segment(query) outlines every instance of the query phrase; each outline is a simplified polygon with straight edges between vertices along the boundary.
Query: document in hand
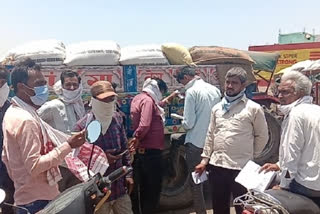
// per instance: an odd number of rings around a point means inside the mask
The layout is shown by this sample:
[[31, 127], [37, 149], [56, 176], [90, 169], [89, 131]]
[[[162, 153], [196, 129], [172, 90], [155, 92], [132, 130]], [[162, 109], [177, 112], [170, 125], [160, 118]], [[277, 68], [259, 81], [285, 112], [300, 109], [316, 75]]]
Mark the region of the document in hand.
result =
[[193, 180], [195, 183], [195, 184], [199, 184], [207, 180], [208, 180], [208, 172], [204, 171], [200, 176], [198, 173], [194, 172], [192, 172], [192, 176]]
[[273, 179], [276, 173], [274, 172], [269, 172], [265, 173], [263, 170], [260, 174], [259, 171], [262, 167], [252, 161], [248, 161], [244, 168], [243, 168], [235, 179], [235, 181], [239, 183], [248, 189], [254, 189], [262, 192], [263, 191], [269, 186]]

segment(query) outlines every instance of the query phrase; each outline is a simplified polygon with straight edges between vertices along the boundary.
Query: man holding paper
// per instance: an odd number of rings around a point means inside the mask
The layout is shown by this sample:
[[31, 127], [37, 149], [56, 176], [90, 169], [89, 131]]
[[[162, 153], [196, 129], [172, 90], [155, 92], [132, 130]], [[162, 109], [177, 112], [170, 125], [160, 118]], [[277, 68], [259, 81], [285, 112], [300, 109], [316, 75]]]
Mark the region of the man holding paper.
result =
[[[39, 117], [35, 110], [48, 100], [48, 89], [46, 80], [40, 70], [40, 66], [36, 65], [33, 61], [29, 62], [15, 67], [11, 73], [11, 80], [16, 96], [11, 99], [12, 104], [7, 110], [3, 120], [3, 146], [2, 159], [6, 166], [9, 176], [13, 180], [15, 188], [14, 199], [15, 204], [25, 208], [32, 214], [37, 212], [42, 209], [59, 194], [57, 182], [61, 179], [61, 174], [58, 167], [70, 153], [72, 148], [80, 147], [85, 141], [85, 132], [82, 131], [71, 137], [66, 136], [58, 131], [52, 128]], [[20, 209], [16, 213], [25, 212]]]
[[[209, 116], [212, 108], [216, 104], [221, 101], [221, 94], [218, 88], [204, 81], [198, 76], [196, 75], [195, 68], [187, 66], [182, 68], [176, 75], [176, 80], [185, 86], [185, 96], [184, 113], [183, 117], [177, 119], [182, 119], [182, 126], [187, 131], [185, 140], [186, 158], [188, 168], [190, 175], [194, 170], [195, 166], [200, 162], [206, 134], [210, 120]], [[195, 184], [191, 178], [190, 180], [194, 205], [196, 214], [205, 214], [206, 210], [202, 187], [202, 184]]]
[[278, 89], [279, 93], [279, 97], [281, 105], [279, 109], [284, 115], [284, 119], [282, 123], [282, 131], [279, 154], [279, 162], [276, 164], [272, 164], [268, 163], [263, 166], [261, 171], [280, 171], [280, 185], [273, 188], [278, 188], [287, 189], [294, 193], [300, 194], [309, 197], [320, 197], [320, 178], [319, 174], [320, 170], [320, 157], [319, 153], [320, 149], [320, 131], [319, 127], [320, 121], [320, 106], [312, 104], [312, 98], [310, 95], [312, 87], [311, 81], [304, 75], [296, 71], [285, 72], [281, 78], [281, 82]]
[[[248, 161], [259, 155], [262, 151], [268, 140], [268, 128], [262, 107], [250, 100], [244, 95], [247, 77], [246, 71], [240, 67], [235, 67], [227, 71], [225, 85], [225, 95], [221, 102], [214, 106], [211, 113], [211, 119], [202, 155], [202, 161], [195, 168], [196, 172], [202, 174], [207, 166], [210, 172], [209, 177], [212, 187], [212, 201], [213, 209], [215, 214], [228, 214], [230, 211], [230, 200], [231, 194], [236, 197], [246, 193], [246, 189], [235, 181], [236, 177]], [[237, 214], [241, 214], [241, 207], [235, 206]]]

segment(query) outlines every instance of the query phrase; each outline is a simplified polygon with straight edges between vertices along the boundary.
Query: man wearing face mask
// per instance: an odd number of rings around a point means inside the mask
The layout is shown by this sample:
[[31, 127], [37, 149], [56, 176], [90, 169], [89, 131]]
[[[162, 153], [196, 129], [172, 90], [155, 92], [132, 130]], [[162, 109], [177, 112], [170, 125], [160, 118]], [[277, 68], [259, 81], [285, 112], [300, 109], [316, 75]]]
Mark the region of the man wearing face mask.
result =
[[[76, 124], [74, 131], [82, 130], [87, 124], [93, 120], [98, 120], [102, 126], [102, 133], [98, 140], [95, 142], [106, 154], [110, 165], [104, 176], [106, 176], [115, 170], [123, 166], [131, 166], [130, 158], [130, 154], [128, 151], [128, 145], [125, 128], [124, 129], [122, 115], [116, 111], [116, 96], [117, 96], [111, 83], [107, 81], [97, 81], [91, 87], [91, 94], [92, 96], [91, 101], [92, 111], [90, 112]], [[111, 211], [116, 214], [132, 214], [132, 207], [129, 195], [133, 187], [133, 183], [132, 174], [128, 174], [125, 178], [123, 177], [111, 184], [111, 194], [106, 203], [99, 209], [98, 214], [111, 213]]]
[[134, 202], [133, 207], [134, 213], [139, 214], [137, 213], [147, 214], [154, 213], [159, 201], [161, 189], [162, 175], [162, 162], [161, 153], [164, 148], [164, 130], [165, 116], [163, 106], [171, 100], [177, 93], [173, 93], [162, 101], [162, 97], [167, 91], [167, 86], [164, 80], [147, 78], [143, 84], [142, 93], [134, 97], [131, 103], [131, 108], [130, 110], [133, 127], [135, 131], [133, 135], [134, 137], [130, 144], [136, 148], [136, 153], [134, 159], [134, 171], [135, 189], [132, 196]]
[[[82, 145], [85, 141], [85, 132], [83, 131], [69, 138], [43, 121], [38, 115], [36, 110], [48, 100], [48, 89], [46, 81], [38, 65], [28, 59], [28, 63], [22, 63], [14, 68], [11, 74], [11, 80], [16, 96], [11, 99], [12, 104], [8, 109], [3, 120], [3, 131], [4, 135], [2, 159], [6, 166], [10, 177], [13, 181], [15, 186], [14, 200], [15, 204], [28, 209], [31, 214], [35, 213], [42, 209], [47, 205], [49, 201], [57, 197], [59, 193], [57, 182], [62, 178], [58, 167], [63, 161], [66, 156], [70, 153], [72, 148], [76, 148]], [[20, 209], [16, 213], [26, 213]]]
[[[9, 87], [7, 83], [9, 75], [9, 73], [2, 67], [0, 67], [0, 124], [1, 122], [0, 131], [0, 154], [2, 154], [3, 138], [2, 124], [4, 115], [6, 111], [9, 107], [10, 103], [7, 99], [10, 91]], [[13, 204], [13, 198], [14, 188], [13, 183], [8, 174], [5, 166], [1, 159], [0, 160], [0, 188], [4, 190], [6, 193], [6, 202], [9, 203]], [[2, 212], [8, 214], [13, 214], [13, 210], [12, 207], [7, 206], [3, 206], [2, 208]]]
[[312, 104], [313, 98], [310, 96], [312, 88], [312, 83], [308, 77], [297, 71], [287, 71], [281, 78], [281, 82], [278, 88], [280, 104], [279, 110], [284, 114], [284, 119], [282, 123], [282, 130], [279, 153], [279, 162], [275, 164], [268, 163], [263, 166], [261, 171], [280, 171], [280, 185], [273, 188], [276, 189], [286, 189], [294, 193], [299, 194], [316, 199], [320, 199], [320, 179], [319, 175], [320, 167], [320, 158], [319, 154], [320, 148], [319, 140], [320, 138], [320, 131], [319, 127], [320, 119], [320, 106]]
[[63, 132], [69, 134], [77, 121], [85, 115], [85, 110], [83, 102], [81, 98], [82, 93], [83, 89], [80, 78], [77, 72], [66, 70], [61, 73], [60, 77], [60, 81], [56, 82], [53, 88], [58, 98], [50, 101], [41, 106], [37, 111], [40, 117], [50, 125], [54, 128]]
[[[81, 97], [83, 89], [81, 82], [81, 79], [77, 72], [66, 70], [61, 73], [60, 77], [60, 81], [56, 82], [53, 88], [55, 93], [59, 98], [47, 102], [38, 109], [37, 111], [40, 117], [46, 122], [54, 128], [63, 132], [70, 135], [72, 129], [78, 120], [82, 118], [85, 114], [85, 110], [83, 102]], [[61, 173], [63, 178], [59, 183], [59, 190], [62, 191], [81, 182], [64, 166], [60, 166]]]
[[[210, 123], [208, 130], [202, 155], [202, 159], [195, 169], [201, 175], [207, 166], [210, 173], [209, 178], [212, 188], [212, 205], [215, 214], [226, 214], [230, 213], [230, 202], [231, 192], [234, 198], [246, 193], [246, 189], [238, 183], [235, 182], [235, 178], [247, 162], [260, 154], [268, 141], [268, 128], [262, 107], [258, 104], [248, 99], [245, 95], [245, 89], [247, 78], [247, 73], [242, 67], [234, 67], [229, 70], [226, 75], [225, 86], [225, 95], [221, 102], [216, 105], [212, 108]], [[243, 209], [239, 206], [236, 206], [236, 213], [241, 214]]]
[[[198, 76], [196, 75], [195, 68], [187, 66], [183, 68], [178, 72], [176, 77], [177, 81], [185, 86], [186, 92], [182, 125], [187, 132], [185, 140], [186, 154], [186, 159], [190, 176], [196, 166], [201, 160], [201, 154], [205, 142], [205, 138], [210, 120], [209, 116], [213, 106], [220, 101], [221, 94], [218, 88], [204, 81]], [[190, 180], [190, 184], [192, 188], [192, 194], [194, 203], [194, 207], [197, 214], [205, 214], [206, 210], [203, 192], [203, 188], [202, 184], [195, 184], [192, 178]]]

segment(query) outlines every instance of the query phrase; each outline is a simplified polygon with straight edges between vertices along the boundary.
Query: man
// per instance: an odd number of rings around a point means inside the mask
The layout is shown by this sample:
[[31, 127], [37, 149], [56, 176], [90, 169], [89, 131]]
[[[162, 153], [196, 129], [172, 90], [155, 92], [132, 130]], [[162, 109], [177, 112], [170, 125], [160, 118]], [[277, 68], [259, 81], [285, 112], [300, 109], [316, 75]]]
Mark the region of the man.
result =
[[[258, 104], [246, 98], [245, 93], [245, 88], [247, 77], [246, 71], [240, 67], [235, 67], [227, 71], [225, 83], [225, 95], [220, 103], [213, 107], [211, 115], [210, 123], [202, 155], [202, 160], [200, 164], [196, 166], [195, 170], [200, 174], [204, 171], [207, 165], [210, 172], [209, 177], [212, 188], [212, 205], [215, 214], [226, 214], [230, 213], [230, 202], [231, 192], [234, 198], [246, 193], [246, 189], [239, 184], [235, 182], [235, 178], [248, 161], [259, 155], [262, 151], [268, 140], [268, 129], [263, 110]], [[237, 214], [241, 214], [241, 207], [235, 206]]]
[[279, 109], [284, 115], [284, 119], [282, 123], [282, 130], [279, 153], [279, 162], [275, 164], [266, 163], [261, 170], [272, 171], [280, 171], [280, 186], [274, 187], [277, 189], [281, 188], [286, 189], [294, 193], [300, 194], [309, 197], [320, 197], [320, 179], [319, 175], [320, 167], [320, 158], [319, 154], [320, 148], [319, 139], [320, 141], [320, 132], [319, 128], [320, 120], [320, 107], [316, 105], [312, 104], [312, 97], [310, 97], [312, 86], [311, 81], [304, 75], [296, 71], [291, 71], [283, 74], [278, 90], [279, 94], [278, 94], [281, 105]]
[[[117, 95], [114, 90], [110, 82], [106, 81], [98, 81], [91, 86], [91, 90], [92, 100], [91, 98], [92, 110], [88, 114], [77, 123], [74, 130], [79, 131], [86, 127], [86, 125], [96, 118], [102, 125], [102, 136], [95, 142], [106, 154], [110, 165], [104, 176], [108, 175], [115, 170], [123, 166], [131, 166], [131, 159], [130, 154], [128, 151], [128, 147], [125, 129], [122, 122], [122, 118], [121, 114], [115, 111], [116, 106], [115, 104]], [[111, 194], [106, 203], [102, 206], [98, 212], [100, 214], [110, 213], [119, 214], [133, 214], [131, 201], [129, 195], [133, 188], [133, 181], [132, 174], [128, 174], [125, 179], [124, 176], [111, 184]]]
[[[71, 137], [65, 142], [59, 142], [57, 131], [41, 120], [36, 111], [41, 105], [47, 101], [48, 95], [48, 90], [46, 81], [40, 70], [40, 67], [32, 62], [32, 64], [17, 66], [13, 69], [11, 76], [12, 83], [16, 96], [12, 98], [12, 104], [8, 109], [4, 117], [3, 124], [3, 128], [4, 138], [2, 159], [6, 166], [10, 177], [13, 181], [15, 186], [15, 191], [14, 196], [15, 204], [26, 208], [33, 214], [44, 208], [48, 202], [58, 196], [59, 192], [57, 183], [61, 177], [60, 173], [57, 167], [71, 151], [71, 149], [81, 146], [85, 141], [84, 130]], [[17, 213], [25, 213], [23, 210], [19, 209]]]
[[[204, 81], [196, 75], [195, 69], [192, 67], [183, 67], [176, 77], [177, 81], [185, 86], [186, 91], [185, 96], [184, 113], [182, 123], [183, 128], [187, 131], [185, 140], [186, 152], [186, 159], [188, 168], [190, 175], [194, 170], [195, 166], [201, 161], [201, 155], [205, 141], [205, 138], [209, 124], [212, 107], [220, 101], [221, 94], [218, 88]], [[197, 214], [205, 214], [206, 210], [203, 192], [203, 188], [202, 184], [195, 184], [192, 178], [190, 180], [195, 210]]]
[[63, 132], [69, 134], [76, 123], [80, 119], [85, 115], [85, 110], [83, 102], [81, 98], [82, 93], [83, 89], [81, 82], [81, 78], [79, 77], [78, 73], [70, 70], [66, 70], [61, 73], [60, 77], [60, 81], [56, 82], [54, 86], [54, 90], [58, 98], [45, 103], [37, 112], [42, 119], [54, 128]]
[[[6, 111], [9, 107], [10, 103], [7, 99], [10, 91], [9, 87], [7, 83], [9, 74], [3, 67], [0, 67], [0, 124], [1, 122], [0, 131], [0, 154], [2, 154], [3, 138], [2, 124], [4, 115]], [[6, 202], [12, 204], [13, 204], [13, 198], [14, 188], [12, 180], [9, 177], [5, 166], [1, 159], [0, 160], [0, 188], [3, 189], [6, 193]], [[7, 206], [3, 206], [2, 208], [2, 212], [5, 213], [9, 214], [13, 214], [13, 211], [11, 207]]]
[[164, 111], [162, 107], [173, 98], [177, 94], [173, 93], [162, 101], [162, 94], [167, 93], [167, 85], [162, 79], [154, 79], [148, 78], [144, 83], [142, 93], [134, 97], [131, 103], [131, 116], [133, 128], [135, 131], [133, 135], [134, 137], [131, 143], [136, 145], [136, 152], [133, 165], [134, 167], [134, 173], [135, 189], [132, 197], [133, 205], [133, 210], [135, 214], [141, 213], [144, 214], [149, 214], [154, 213], [160, 198], [161, 186], [163, 173], [162, 172], [162, 162], [161, 153], [164, 148], [164, 124], [165, 118]]
[[[72, 129], [75, 125], [77, 121], [81, 119], [85, 114], [85, 110], [83, 102], [81, 97], [83, 89], [81, 82], [81, 79], [77, 72], [69, 70], [64, 70], [60, 76], [60, 81], [57, 81], [54, 86], [54, 91], [58, 97], [58, 98], [47, 102], [38, 109], [37, 111], [40, 117], [46, 122], [54, 128], [63, 132], [70, 135]], [[63, 179], [59, 183], [59, 190], [63, 191], [81, 182], [76, 178], [64, 164], [60, 168]]]

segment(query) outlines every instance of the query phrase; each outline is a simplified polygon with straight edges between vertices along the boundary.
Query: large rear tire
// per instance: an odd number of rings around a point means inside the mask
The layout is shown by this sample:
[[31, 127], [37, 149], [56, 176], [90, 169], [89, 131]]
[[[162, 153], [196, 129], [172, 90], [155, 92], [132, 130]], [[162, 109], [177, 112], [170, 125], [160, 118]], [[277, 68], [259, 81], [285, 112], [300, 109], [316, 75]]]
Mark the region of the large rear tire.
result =
[[268, 126], [269, 139], [267, 144], [260, 155], [256, 158], [255, 157], [255, 162], [261, 165], [265, 163], [275, 163], [278, 161], [279, 155], [280, 136], [281, 132], [281, 125], [280, 121], [274, 113], [266, 109], [265, 111], [265, 115]]
[[[188, 173], [187, 163], [186, 162], [185, 155], [184, 146], [179, 146], [178, 166], [174, 178], [166, 173], [163, 179], [162, 191], [160, 196], [159, 209], [162, 210], [167, 210], [183, 208], [190, 206], [192, 203], [192, 198], [191, 187], [189, 181], [190, 177]], [[164, 155], [165, 162], [166, 160], [169, 165], [168, 161], [171, 161], [169, 155]]]

